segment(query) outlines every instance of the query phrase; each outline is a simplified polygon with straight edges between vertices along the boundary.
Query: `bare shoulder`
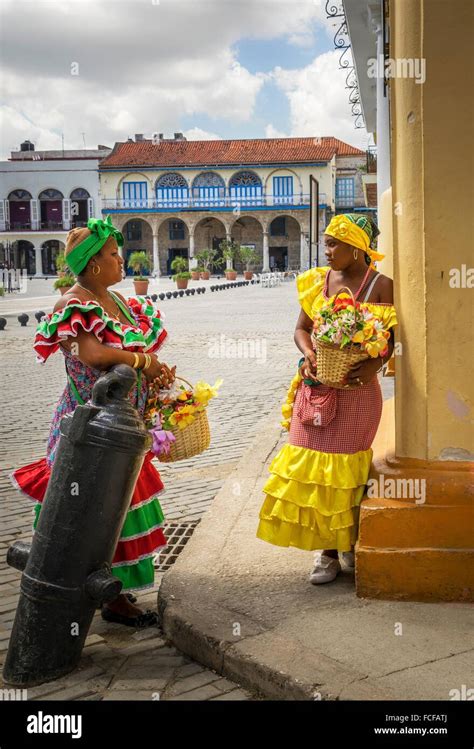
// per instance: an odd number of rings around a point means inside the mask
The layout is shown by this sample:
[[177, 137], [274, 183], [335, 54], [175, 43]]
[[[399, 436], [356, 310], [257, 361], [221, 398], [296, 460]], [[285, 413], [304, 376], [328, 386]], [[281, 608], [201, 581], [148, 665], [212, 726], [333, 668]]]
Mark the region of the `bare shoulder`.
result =
[[55, 312], [59, 311], [65, 307], [71, 299], [76, 299], [81, 298], [77, 292], [68, 291], [58, 299], [54, 306], [53, 311]]
[[385, 275], [380, 274], [377, 284], [376, 288], [378, 295], [377, 302], [382, 303], [389, 304], [393, 304], [393, 280]]

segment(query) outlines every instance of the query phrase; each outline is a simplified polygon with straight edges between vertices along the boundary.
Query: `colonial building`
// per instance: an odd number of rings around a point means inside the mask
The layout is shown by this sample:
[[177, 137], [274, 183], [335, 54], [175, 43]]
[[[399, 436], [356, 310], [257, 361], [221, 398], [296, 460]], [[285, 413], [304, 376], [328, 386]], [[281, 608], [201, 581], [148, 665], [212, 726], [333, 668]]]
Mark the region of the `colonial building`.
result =
[[216, 248], [226, 238], [254, 248], [260, 257], [256, 269], [303, 269], [309, 267], [310, 175], [319, 181], [319, 235], [334, 212], [367, 209], [361, 177], [367, 170], [367, 154], [333, 137], [239, 140], [187, 141], [180, 132], [171, 140], [160, 135], [149, 140], [138, 134], [134, 140], [117, 143], [112, 151], [99, 165], [102, 214], [112, 214], [114, 222], [125, 234], [124, 259], [134, 250], [145, 250], [150, 254], [154, 275], [169, 274], [172, 260], [179, 255], [189, 258], [191, 268], [196, 266], [195, 256], [201, 249]]
[[9, 160], [0, 164], [1, 179], [0, 198], [0, 262], [6, 262], [19, 269], [26, 269], [28, 274], [37, 276], [55, 274], [55, 257], [64, 247], [66, 233], [75, 226], [84, 226], [89, 218], [99, 211], [98, 166], [100, 160], [112, 150], [104, 145], [95, 149], [48, 151], [36, 151], [31, 141], [24, 141], [18, 151], [12, 152]]

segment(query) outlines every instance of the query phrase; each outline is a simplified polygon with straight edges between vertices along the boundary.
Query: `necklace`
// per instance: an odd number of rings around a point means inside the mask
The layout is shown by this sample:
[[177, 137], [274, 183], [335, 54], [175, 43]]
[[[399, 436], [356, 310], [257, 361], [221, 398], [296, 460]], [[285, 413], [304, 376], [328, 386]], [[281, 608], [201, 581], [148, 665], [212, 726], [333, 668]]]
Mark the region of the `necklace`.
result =
[[[363, 279], [359, 287], [355, 293], [354, 291], [354, 299], [356, 300], [364, 287], [370, 272], [372, 268], [368, 267]], [[329, 298], [329, 275], [331, 271], [330, 268], [327, 272], [323, 291], [323, 295], [327, 298]]]
[[[114, 314], [107, 310], [103, 302], [102, 305], [107, 312], [111, 316], [118, 321], [121, 322], [120, 317], [120, 309], [117, 303], [110, 294], [108, 291], [108, 298], [113, 301], [118, 314]], [[96, 296], [88, 289], [78, 282], [76, 280], [76, 285], [85, 291], [93, 297]]]

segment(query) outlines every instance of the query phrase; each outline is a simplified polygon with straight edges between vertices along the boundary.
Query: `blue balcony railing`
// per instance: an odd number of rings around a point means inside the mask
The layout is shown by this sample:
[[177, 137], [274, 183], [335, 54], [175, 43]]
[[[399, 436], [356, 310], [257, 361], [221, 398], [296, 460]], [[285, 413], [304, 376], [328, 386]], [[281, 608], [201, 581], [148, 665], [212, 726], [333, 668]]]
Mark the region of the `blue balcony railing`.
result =
[[[271, 195], [261, 196], [238, 197], [229, 195], [218, 197], [214, 196], [210, 198], [189, 196], [164, 198], [164, 197], [144, 199], [103, 198], [102, 207], [103, 211], [112, 210], [136, 210], [161, 211], [194, 209], [199, 210], [227, 209], [232, 210], [236, 208], [247, 209], [255, 209], [268, 207], [293, 206], [309, 205], [310, 199], [309, 194], [275, 196]], [[324, 206], [328, 203], [326, 194], [320, 193], [319, 200], [320, 206]]]

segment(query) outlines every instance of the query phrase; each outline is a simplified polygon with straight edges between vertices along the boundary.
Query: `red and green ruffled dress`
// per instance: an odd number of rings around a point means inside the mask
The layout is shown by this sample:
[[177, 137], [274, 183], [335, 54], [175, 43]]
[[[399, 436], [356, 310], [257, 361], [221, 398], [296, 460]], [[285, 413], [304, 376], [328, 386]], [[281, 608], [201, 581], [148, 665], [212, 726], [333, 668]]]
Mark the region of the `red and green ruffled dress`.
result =
[[[157, 352], [167, 336], [160, 313], [149, 301], [141, 297], [127, 299], [127, 307], [118, 296], [112, 295], [129, 322], [125, 324], [109, 316], [103, 307], [96, 301], [82, 301], [74, 297], [59, 311], [46, 315], [38, 325], [34, 342], [38, 362], [43, 363], [59, 349], [65, 360], [67, 384], [56, 406], [50, 430], [46, 457], [13, 471], [12, 480], [18, 489], [36, 503], [33, 528], [36, 527], [51, 472], [60, 435], [59, 426], [62, 417], [90, 399], [93, 386], [102, 372], [86, 365], [59, 345], [62, 339], [76, 337], [79, 330], [91, 333], [103, 344], [132, 352]], [[153, 454], [148, 452], [138, 478], [112, 563], [112, 573], [123, 582], [123, 591], [148, 588], [154, 585], [153, 556], [167, 543], [162, 529], [164, 518], [158, 496], [164, 489], [159, 473], [151, 462]], [[147, 396], [147, 383], [144, 376], [130, 395], [133, 404], [143, 417]]]

